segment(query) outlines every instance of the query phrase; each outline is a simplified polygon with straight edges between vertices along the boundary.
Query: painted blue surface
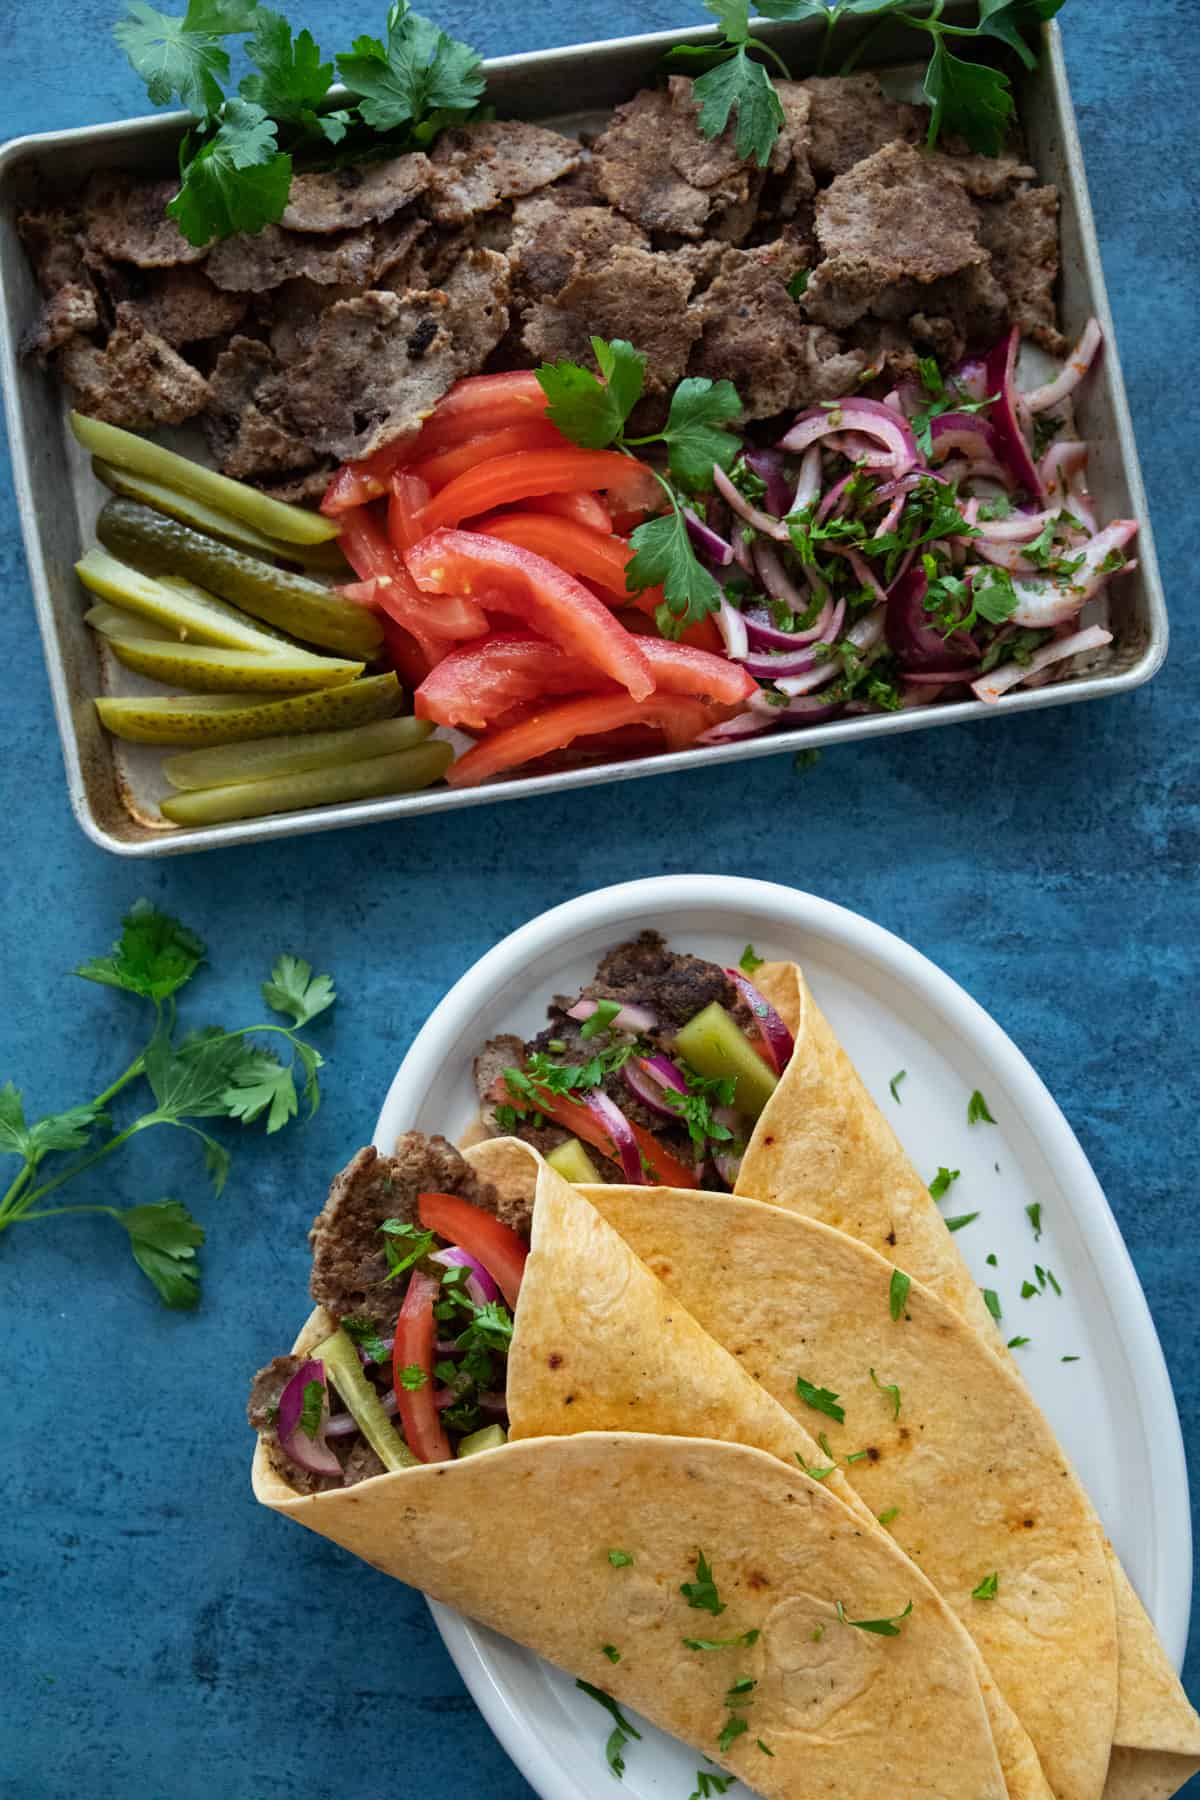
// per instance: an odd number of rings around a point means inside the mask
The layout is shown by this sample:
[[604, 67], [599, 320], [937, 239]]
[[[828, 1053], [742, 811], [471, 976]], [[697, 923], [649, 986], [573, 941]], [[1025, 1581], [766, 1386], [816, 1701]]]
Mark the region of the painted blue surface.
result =
[[[6, 880], [0, 1063], [43, 1112], [99, 1091], [124, 1064], [135, 1030], [134, 1003], [70, 979], [72, 964], [109, 943], [120, 912], [141, 892], [188, 919], [210, 943], [213, 968], [195, 985], [191, 1016], [236, 1023], [256, 1016], [255, 989], [275, 951], [291, 947], [336, 974], [343, 1000], [319, 1037], [331, 1060], [318, 1119], [270, 1144], [247, 1132], [225, 1197], [213, 1201], [186, 1143], [141, 1140], [91, 1197], [132, 1202], [173, 1194], [192, 1202], [209, 1227], [204, 1309], [193, 1318], [160, 1309], [109, 1226], [86, 1219], [27, 1225], [0, 1243], [0, 1340], [9, 1373], [0, 1536], [0, 1611], [5, 1647], [0, 1706], [0, 1794], [31, 1800], [84, 1793], [98, 1800], [261, 1800], [288, 1792], [515, 1800], [530, 1793], [473, 1710], [417, 1597], [255, 1508], [246, 1481], [245, 1376], [288, 1337], [306, 1286], [304, 1231], [330, 1173], [366, 1138], [397, 1062], [432, 1005], [486, 947], [540, 909], [596, 885], [662, 871], [750, 872], [811, 889], [876, 918], [941, 963], [1012, 1033], [1058, 1096], [1094, 1163], [1130, 1245], [1166, 1350], [1190, 1450], [1200, 1450], [1200, 1381], [1194, 1248], [1198, 760], [1194, 728], [1195, 292], [1200, 275], [1194, 198], [1200, 66], [1191, 0], [1074, 0], [1064, 19], [1067, 51], [1174, 626], [1173, 656], [1154, 686], [1126, 700], [830, 753], [801, 776], [787, 759], [586, 793], [134, 869], [91, 848], [70, 818], [15, 516], [0, 451], [0, 637], [6, 704], [0, 799]], [[111, 0], [59, 0], [53, 7], [0, 6], [1, 128], [14, 134], [141, 112], [144, 96], [108, 38]], [[607, 7], [590, 0], [500, 10], [471, 0], [452, 23], [491, 54], [684, 22], [683, 0]], [[294, 10], [326, 41], [377, 27], [377, 6], [312, 0]], [[1193, 1630], [1189, 1691], [1200, 1691], [1200, 1634]]]

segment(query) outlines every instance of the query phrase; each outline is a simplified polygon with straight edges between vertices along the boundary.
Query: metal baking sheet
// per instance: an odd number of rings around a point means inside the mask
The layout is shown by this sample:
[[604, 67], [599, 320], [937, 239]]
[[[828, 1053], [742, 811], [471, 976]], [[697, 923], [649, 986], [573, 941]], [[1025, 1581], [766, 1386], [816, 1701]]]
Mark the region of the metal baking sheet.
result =
[[[1138, 519], [1137, 568], [1112, 584], [1107, 607], [1114, 643], [1069, 680], [1009, 695], [996, 706], [970, 700], [897, 714], [857, 717], [721, 746], [513, 779], [466, 792], [442, 789], [204, 828], [177, 829], [153, 821], [153, 759], [115, 744], [100, 727], [91, 699], [104, 690], [105, 676], [72, 566], [88, 542], [103, 493], [66, 427], [67, 395], [58, 382], [17, 356], [17, 344], [38, 310], [38, 292], [15, 229], [17, 214], [32, 201], [75, 193], [92, 170], [110, 166], [168, 173], [185, 118], [178, 114], [16, 139], [0, 151], [0, 356], [16, 490], [37, 613], [62, 743], [72, 810], [90, 839], [114, 853], [143, 858], [331, 829], [682, 770], [1007, 714], [1126, 692], [1153, 677], [1166, 655], [1166, 611], [1102, 270], [1058, 29], [1049, 24], [1039, 69], [1021, 78], [1016, 95], [1032, 162], [1060, 190], [1062, 261], [1060, 304], [1063, 330], [1073, 338], [1093, 312], [1104, 329], [1107, 351], [1077, 401], [1077, 424], [1091, 447], [1089, 477], [1099, 516]], [[488, 61], [489, 99], [501, 114], [552, 123], [617, 104], [654, 78], [665, 52], [675, 43], [711, 41], [714, 33], [703, 29], [659, 33]], [[798, 76], [812, 71], [823, 28], [811, 23], [760, 27]], [[912, 55], [912, 38], [891, 25], [878, 34], [872, 68], [897, 67]]]

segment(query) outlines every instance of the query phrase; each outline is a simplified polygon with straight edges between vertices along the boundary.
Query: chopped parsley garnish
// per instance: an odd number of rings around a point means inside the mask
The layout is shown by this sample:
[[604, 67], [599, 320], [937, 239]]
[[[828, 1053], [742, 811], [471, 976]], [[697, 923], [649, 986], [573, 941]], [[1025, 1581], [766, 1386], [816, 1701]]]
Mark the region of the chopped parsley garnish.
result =
[[766, 1755], [774, 1757], [775, 1753], [761, 1738], [756, 1738], [756, 1744], [757, 1748]]
[[1063, 1363], [1073, 1363], [1082, 1359], [1077, 1355], [1064, 1355], [1059, 1359]]
[[325, 1387], [321, 1381], [313, 1380], [304, 1385], [302, 1406], [298, 1427], [309, 1439], [315, 1439], [319, 1429], [325, 1397]]
[[998, 1572], [994, 1571], [983, 1577], [971, 1593], [971, 1597], [978, 1600], [992, 1600], [996, 1598], [998, 1589]]
[[878, 1522], [885, 1527], [889, 1525], [899, 1516], [900, 1509], [896, 1505], [888, 1508], [878, 1516]]
[[948, 1230], [953, 1232], [964, 1228], [977, 1219], [980, 1215], [978, 1211], [949, 1218], [944, 1221]]
[[817, 1624], [810, 1635], [812, 1642], [819, 1642], [823, 1640], [825, 1633], [825, 1626], [822, 1624]]
[[872, 1382], [881, 1393], [887, 1396], [893, 1408], [893, 1418], [898, 1420], [901, 1410], [901, 1391], [898, 1385], [881, 1382], [877, 1377], [875, 1369], [871, 1367], [869, 1372]]
[[973, 1124], [979, 1122], [986, 1122], [994, 1125], [996, 1122], [981, 1091], [977, 1089], [972, 1092], [967, 1105], [967, 1124]]
[[608, 1000], [599, 1000], [596, 1005], [596, 1009], [581, 1026], [580, 1035], [583, 1040], [590, 1040], [606, 1033], [621, 1010], [620, 1002]]
[[606, 1759], [612, 1772], [619, 1778], [623, 1777], [625, 1766], [622, 1753], [630, 1739], [641, 1741], [641, 1734], [625, 1717], [611, 1696], [583, 1679], [577, 1679], [575, 1685], [609, 1713], [616, 1723], [606, 1743]]
[[747, 1703], [747, 1698], [756, 1686], [758, 1681], [748, 1676], [739, 1678], [730, 1686], [725, 1696], [725, 1705], [730, 1708]]
[[848, 1464], [854, 1464], [867, 1459], [870, 1454], [869, 1450], [864, 1449], [847, 1455], [844, 1460]]
[[989, 1287], [981, 1290], [985, 1304], [993, 1319], [999, 1321], [1002, 1316], [1001, 1304], [997, 1292]]
[[621, 1658], [621, 1654], [612, 1644], [606, 1644], [601, 1647], [602, 1653], [611, 1663], [615, 1664], [620, 1662]]
[[793, 300], [798, 300], [807, 292], [810, 276], [810, 271], [806, 269], [800, 269], [790, 277], [786, 284], [786, 288], [789, 295]]
[[810, 1466], [806, 1463], [800, 1453], [796, 1452], [796, 1459], [802, 1471], [812, 1479], [816, 1481], [823, 1481], [833, 1472], [836, 1465], [833, 1461], [822, 1467]]
[[960, 1170], [951, 1170], [944, 1166], [939, 1166], [937, 1173], [928, 1186], [929, 1193], [936, 1201], [940, 1201], [948, 1191], [953, 1182], [960, 1178]]
[[724, 1795], [732, 1784], [735, 1778], [731, 1776], [721, 1776], [708, 1771], [697, 1771], [697, 1786], [688, 1800], [711, 1800], [712, 1795]]
[[1036, 460], [1040, 460], [1051, 443], [1062, 429], [1064, 422], [1061, 416], [1042, 413], [1034, 416], [1034, 446], [1033, 453]]
[[529, 1054], [524, 1071], [513, 1066], [504, 1070], [503, 1079], [510, 1094], [516, 1099], [537, 1108], [547, 1094], [569, 1096], [601, 1086], [606, 1076], [619, 1070], [635, 1052], [631, 1041], [616, 1044], [594, 1053], [586, 1063], [559, 1063], [543, 1051]]
[[1051, 1287], [1057, 1296], [1061, 1297], [1062, 1293], [1062, 1289], [1052, 1270], [1047, 1268], [1045, 1271], [1045, 1277]]
[[745, 1718], [731, 1714], [721, 1731], [718, 1738], [718, 1746], [722, 1753], [727, 1752], [738, 1738], [748, 1730], [748, 1723]]
[[900, 1095], [898, 1091], [900, 1083], [906, 1078], [908, 1073], [906, 1069], [901, 1069], [890, 1079], [889, 1086], [893, 1100], [901, 1104]]
[[911, 1277], [899, 1269], [894, 1267], [891, 1277], [889, 1291], [889, 1307], [892, 1320], [899, 1321], [904, 1311], [911, 1286]]
[[753, 975], [757, 969], [762, 966], [765, 959], [758, 955], [752, 944], [747, 943], [739, 960], [739, 967], [746, 975]]
[[[844, 1408], [838, 1404], [838, 1395], [833, 1391], [814, 1385], [801, 1376], [797, 1376], [795, 1385], [798, 1396], [813, 1409], [830, 1417], [840, 1424], [844, 1422], [845, 1415]], [[821, 1444], [827, 1455], [832, 1455], [826, 1443]]]
[[842, 1601], [834, 1603], [838, 1618], [842, 1624], [877, 1635], [889, 1637], [899, 1636], [902, 1622], [909, 1617], [913, 1609], [913, 1604], [910, 1600], [903, 1611], [890, 1618], [870, 1620], [854, 1620], [847, 1617]]
[[1007, 1347], [1010, 1349], [1027, 1346], [1032, 1340], [1027, 1336], [1017, 1335], [1007, 1341]]
[[525, 1116], [517, 1111], [514, 1107], [504, 1104], [493, 1107], [493, 1115], [495, 1122], [501, 1133], [508, 1135], [516, 1135], [525, 1121]]
[[921, 382], [929, 401], [928, 405], [914, 414], [909, 422], [924, 456], [928, 459], [932, 451], [932, 422], [934, 418], [951, 412], [969, 414], [982, 413], [1000, 397], [997, 393], [979, 401], [974, 401], [954, 383], [947, 388], [935, 358], [930, 357], [919, 358], [918, 365]]
[[370, 1361], [376, 1364], [385, 1364], [391, 1356], [390, 1348], [379, 1335], [376, 1328], [370, 1320], [350, 1316], [342, 1319], [341, 1328]]
[[408, 1364], [400, 1371], [399, 1380], [404, 1389], [408, 1391], [418, 1391], [426, 1384], [427, 1378], [425, 1370], [416, 1364]]
[[[821, 751], [814, 748], [809, 748], [798, 751], [793, 758], [792, 765], [793, 773], [799, 774], [807, 771], [817, 765], [821, 759]], [[786, 697], [781, 697], [780, 704], [786, 703]]]
[[620, 1568], [630, 1566], [634, 1563], [634, 1557], [629, 1553], [623, 1550], [614, 1548], [607, 1552], [609, 1563], [615, 1568]]
[[702, 1551], [697, 1551], [696, 1582], [682, 1583], [679, 1590], [692, 1608], [707, 1611], [715, 1617], [724, 1612], [726, 1606], [720, 1600], [711, 1569]]
[[1041, 1290], [1034, 1284], [1025, 1279], [1022, 1284], [1020, 1292], [1020, 1298], [1025, 1299], [1039, 1296]]
[[985, 1260], [988, 1265], [992, 1267], [998, 1267], [998, 1260], [995, 1253], [990, 1253], [986, 1256]]
[[729, 1127], [718, 1122], [714, 1115], [714, 1105], [726, 1107], [732, 1106], [737, 1080], [733, 1077], [706, 1078], [685, 1067], [682, 1071], [687, 1085], [686, 1093], [666, 1086], [662, 1090], [662, 1100], [677, 1113], [686, 1126], [692, 1143], [702, 1150], [709, 1139], [724, 1142], [732, 1141], [733, 1133]]
[[1039, 1240], [1042, 1233], [1042, 1226], [1041, 1219], [1042, 1207], [1039, 1201], [1026, 1206], [1025, 1211], [1035, 1236], [1035, 1241]]
[[719, 1640], [713, 1639], [685, 1638], [681, 1641], [691, 1650], [708, 1652], [731, 1648], [751, 1647], [761, 1635], [759, 1628], [753, 1628], [737, 1636]]
[[388, 1264], [387, 1281], [391, 1281], [407, 1271], [433, 1251], [437, 1240], [434, 1233], [397, 1218], [388, 1218], [377, 1228], [384, 1236], [384, 1249]]

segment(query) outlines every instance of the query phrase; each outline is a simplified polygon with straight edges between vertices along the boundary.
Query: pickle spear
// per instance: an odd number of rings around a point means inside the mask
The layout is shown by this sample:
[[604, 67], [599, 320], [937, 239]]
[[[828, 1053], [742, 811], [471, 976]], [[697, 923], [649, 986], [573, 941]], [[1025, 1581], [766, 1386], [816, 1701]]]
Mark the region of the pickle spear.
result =
[[128, 612], [136, 614], [170, 630], [179, 640], [269, 654], [296, 648], [260, 629], [253, 619], [221, 602], [210, 604], [207, 596], [193, 586], [183, 590], [150, 578], [101, 549], [91, 549], [75, 566], [78, 577], [90, 591]]
[[778, 1078], [754, 1048], [728, 1012], [716, 1001], [707, 1006], [676, 1033], [675, 1046], [694, 1070], [710, 1079], [733, 1078], [736, 1082], [732, 1104], [738, 1111], [757, 1119], [777, 1085]]
[[160, 641], [180, 642], [179, 633], [168, 628], [103, 601], [90, 608], [84, 616], [85, 622], [105, 637], [114, 638], [145, 638]]
[[114, 498], [103, 507], [96, 526], [99, 541], [111, 552], [150, 576], [175, 575], [192, 581], [300, 639], [337, 652], [368, 659], [379, 653], [383, 631], [372, 612], [304, 575], [279, 569], [135, 502]]
[[175, 789], [190, 790], [242, 784], [324, 768], [340, 767], [411, 748], [430, 737], [433, 723], [409, 716], [380, 721], [344, 730], [321, 731], [297, 736], [281, 736], [183, 752], [164, 761], [163, 773]]
[[140, 474], [224, 509], [273, 537], [288, 543], [313, 544], [326, 541], [338, 535], [338, 526], [320, 514], [273, 499], [251, 487], [231, 479], [132, 432], [72, 411], [69, 417], [73, 434], [85, 450], [118, 468]]
[[587, 1154], [579, 1138], [572, 1137], [549, 1153], [545, 1159], [564, 1179], [573, 1184], [598, 1184], [603, 1179]]
[[92, 469], [98, 480], [120, 497], [139, 502], [213, 537], [218, 537], [252, 554], [267, 557], [281, 557], [347, 580], [354, 578], [335, 538], [314, 546], [275, 540], [245, 521], [198, 498], [164, 484], [93, 458]]
[[364, 670], [362, 663], [317, 656], [301, 650], [269, 655], [254, 651], [196, 644], [173, 643], [141, 638], [110, 638], [112, 651], [125, 666], [136, 672], [187, 689], [216, 692], [302, 693], [317, 687], [334, 687], [351, 681]]
[[164, 817], [181, 825], [204, 825], [396, 794], [428, 787], [442, 776], [453, 757], [452, 745], [437, 739], [400, 752], [343, 767], [327, 768], [240, 785], [229, 785], [173, 795], [161, 803]]
[[405, 697], [394, 673], [364, 678], [337, 687], [299, 694], [272, 701], [258, 701], [244, 694], [191, 694], [170, 696], [99, 698], [94, 702], [102, 723], [112, 734], [126, 741], [177, 747], [237, 743], [288, 733], [303, 733], [368, 723], [397, 713]]

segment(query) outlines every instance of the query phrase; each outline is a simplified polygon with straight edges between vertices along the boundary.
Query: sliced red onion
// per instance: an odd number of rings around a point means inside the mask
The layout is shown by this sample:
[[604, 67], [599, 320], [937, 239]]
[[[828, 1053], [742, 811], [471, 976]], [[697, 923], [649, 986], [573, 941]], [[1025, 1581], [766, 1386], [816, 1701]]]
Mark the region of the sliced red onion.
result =
[[752, 548], [756, 570], [766, 592], [788, 606], [793, 613], [803, 613], [807, 608], [808, 600], [795, 585], [787, 574], [778, 551], [772, 542], [758, 540]]
[[938, 687], [958, 683], [968, 683], [975, 672], [973, 667], [927, 671], [906, 671], [903, 678], [906, 685], [913, 687]]
[[1110, 554], [1121, 549], [1135, 537], [1138, 527], [1134, 520], [1117, 520], [1091, 538], [1083, 552], [1083, 563], [1069, 578], [1019, 579], [1013, 583], [1019, 601], [1010, 621], [1019, 626], [1039, 628], [1057, 625], [1075, 617], [1086, 602], [1093, 598], [1110, 576], [1102, 566]]
[[841, 503], [850, 484], [855, 480], [857, 472], [853, 472], [840, 478], [823, 496], [815, 514], [815, 523], [824, 523], [827, 518], [840, 509]]
[[733, 550], [735, 564], [753, 579], [755, 572], [749, 535], [744, 527], [735, 523], [731, 529], [730, 540]]
[[781, 541], [786, 541], [789, 535], [787, 526], [779, 519], [771, 517], [751, 504], [737, 489], [731, 480], [719, 466], [714, 464], [713, 477], [716, 487], [732, 509], [754, 529]]
[[861, 586], [869, 588], [875, 595], [879, 603], [886, 604], [887, 596], [878, 579], [860, 552], [850, 548], [837, 550], [849, 563]]
[[601, 1091], [595, 1090], [589, 1094], [585, 1103], [609, 1136], [625, 1177], [631, 1185], [646, 1185], [638, 1143], [628, 1120], [610, 1098]]
[[[774, 683], [780, 691], [792, 699], [814, 692], [836, 678], [841, 672], [839, 663], [833, 657], [823, 660], [811, 669], [792, 676], [775, 676]], [[749, 705], [754, 706], [753, 697]]]
[[784, 467], [784, 461], [779, 452], [768, 449], [757, 449], [744, 452], [744, 463], [765, 482], [764, 500], [767, 513], [781, 517], [788, 511], [791, 491]]
[[844, 598], [835, 602], [830, 597], [812, 627], [800, 632], [786, 632], [775, 627], [763, 608], [750, 608], [744, 616], [747, 632], [756, 649], [792, 650], [804, 645], [835, 640], [844, 618], [846, 605]]
[[667, 1103], [663, 1097], [664, 1089], [687, 1093], [686, 1083], [675, 1065], [663, 1054], [647, 1058], [631, 1058], [623, 1066], [622, 1073], [627, 1084], [636, 1097], [648, 1108], [661, 1116], [679, 1120], [678, 1110]]
[[887, 608], [886, 605], [879, 605], [853, 625], [846, 635], [846, 641], [853, 645], [860, 653], [874, 648], [883, 638]]
[[459, 1397], [454, 1390], [448, 1387], [441, 1387], [434, 1390], [434, 1403], [437, 1410], [444, 1410], [454, 1404]]
[[928, 588], [928, 579], [923, 568], [915, 566], [891, 586], [886, 612], [886, 632], [888, 645], [905, 671], [944, 671], [947, 665], [976, 663], [980, 654], [978, 646], [968, 634], [956, 630], [948, 640], [932, 621], [924, 606]]
[[1004, 456], [1003, 441], [995, 428], [986, 420], [975, 414], [949, 412], [935, 417], [930, 421], [931, 461], [940, 462], [948, 455], [957, 453], [971, 460], [1002, 461]]
[[731, 602], [727, 595], [723, 595], [720, 606], [714, 617], [716, 625], [725, 647], [726, 654], [732, 659], [741, 660], [749, 651], [749, 639], [747, 623], [742, 614]]
[[497, 1300], [500, 1296], [499, 1287], [485, 1267], [475, 1256], [458, 1246], [450, 1246], [431, 1255], [429, 1260], [448, 1268], [458, 1266], [471, 1269], [471, 1273], [465, 1284], [468, 1294], [476, 1303], [481, 1305]]
[[1078, 343], [1072, 351], [1059, 375], [1051, 382], [1024, 394], [1023, 401], [1030, 414], [1047, 411], [1074, 391], [1091, 367], [1103, 344], [1103, 335], [1098, 321], [1093, 317], [1088, 320]]
[[[755, 712], [744, 711], [706, 730], [696, 741], [701, 744], [708, 745], [721, 744], [767, 733], [773, 728], [776, 722], [776, 718], [767, 718]], [[783, 709], [773, 709], [777, 712]]]
[[[654, 1012], [640, 1005], [624, 1003], [611, 1021], [611, 1027], [625, 1032], [636, 1033], [650, 1032], [656, 1029], [658, 1020]], [[582, 998], [567, 1010], [567, 1015], [578, 1022], [586, 1022], [597, 1010], [599, 1002], [592, 998]]]
[[951, 373], [950, 380], [952, 386], [972, 401], [980, 402], [986, 399], [993, 390], [988, 389], [986, 361], [982, 358], [974, 356], [962, 360]]
[[890, 453], [889, 464], [895, 476], [900, 476], [921, 461], [915, 438], [908, 423], [883, 403], [856, 397], [840, 402], [832, 408], [817, 407], [799, 415], [791, 428], [779, 442], [777, 447], [793, 454], [801, 453], [820, 440], [846, 431], [858, 433], [882, 443]]
[[1036, 575], [1039, 571], [1038, 565], [1025, 555], [1019, 543], [997, 543], [982, 539], [974, 541], [974, 548], [977, 555], [989, 564], [1003, 568], [1014, 574]]
[[[328, 1420], [328, 1392], [323, 1361], [309, 1360], [303, 1363], [284, 1388], [279, 1401], [276, 1430], [280, 1447], [292, 1462], [316, 1475], [342, 1477], [342, 1467], [325, 1442]], [[300, 1427], [306, 1387], [315, 1381], [322, 1389], [322, 1412], [316, 1436], [311, 1438]]]
[[1103, 647], [1112, 642], [1112, 634], [1100, 626], [1090, 626], [1068, 636], [1046, 644], [1033, 654], [1026, 663], [1011, 662], [1001, 665], [972, 684], [972, 691], [980, 701], [994, 703], [1009, 689], [1019, 685], [1052, 664], [1084, 652]]
[[988, 392], [998, 395], [992, 407], [991, 421], [1002, 448], [1002, 460], [1011, 468], [1019, 483], [1038, 499], [1044, 498], [1044, 488], [1020, 426], [1019, 397], [1015, 381], [1015, 367], [1020, 341], [1019, 327], [1014, 326], [1006, 338], [1001, 340], [988, 355], [985, 366]]
[[[369, 1356], [360, 1343], [357, 1348], [360, 1361], [365, 1368], [375, 1366], [374, 1359]], [[394, 1337], [380, 1338], [381, 1346], [389, 1358], [393, 1349]]]
[[1027, 542], [1038, 536], [1045, 526], [1059, 516], [1059, 507], [1027, 513], [1022, 512], [1005, 519], [976, 521], [979, 535], [977, 542], [988, 541], [1000, 543], [1013, 542], [1018, 543]]
[[728, 1190], [732, 1193], [736, 1185], [743, 1158], [726, 1147], [715, 1144], [712, 1147], [712, 1159], [718, 1173]]
[[799, 646], [791, 651], [751, 651], [741, 659], [743, 667], [757, 679], [774, 682], [780, 679], [802, 675], [814, 667], [817, 659], [815, 646]]
[[814, 444], [804, 454], [801, 460], [796, 489], [788, 511], [799, 512], [815, 504], [821, 493], [821, 454], [819, 444]]
[[790, 1060], [795, 1048], [793, 1036], [780, 1016], [757, 987], [739, 969], [727, 968], [725, 972], [754, 1016], [770, 1064], [777, 1075], [781, 1075]]
[[[331, 1416], [327, 1424], [325, 1435], [330, 1438], [338, 1438], [353, 1435], [359, 1428], [357, 1421], [351, 1413], [347, 1412]], [[397, 1403], [394, 1389], [390, 1387], [378, 1394], [382, 1410], [389, 1416], [394, 1416], [397, 1410]]]
[[1088, 458], [1088, 448], [1085, 442], [1077, 440], [1060, 440], [1049, 447], [1039, 463], [1039, 476], [1047, 493], [1052, 493], [1057, 489], [1065, 494], [1070, 488], [1075, 479], [1085, 471]]
[[957, 483], [960, 489], [967, 485], [981, 481], [992, 484], [993, 490], [998, 493], [1009, 494], [1016, 490], [1017, 480], [1009, 467], [985, 458], [980, 458], [953, 465], [944, 465], [945, 473]]
[[711, 563], [719, 567], [727, 567], [734, 561], [733, 545], [707, 525], [691, 508], [684, 506], [683, 515], [688, 535], [699, 554]]
[[862, 433], [854, 432], [840, 432], [824, 440], [824, 448], [855, 462], [856, 471], [863, 468], [883, 470], [891, 469], [893, 465], [893, 456], [890, 450], [873, 442]]
[[480, 1411], [497, 1416], [508, 1414], [506, 1393], [493, 1391], [481, 1391], [477, 1396], [477, 1404]]

